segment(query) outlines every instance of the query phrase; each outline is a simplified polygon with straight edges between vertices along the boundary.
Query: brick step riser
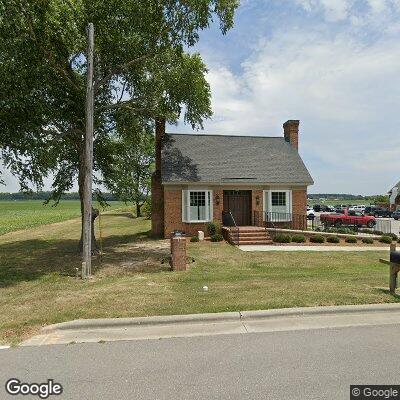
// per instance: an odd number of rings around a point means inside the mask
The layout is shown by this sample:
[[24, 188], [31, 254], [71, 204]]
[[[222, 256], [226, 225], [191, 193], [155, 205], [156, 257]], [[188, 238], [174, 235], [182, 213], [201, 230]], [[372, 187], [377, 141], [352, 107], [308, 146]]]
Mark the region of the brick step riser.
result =
[[242, 238], [244, 239], [249, 238], [247, 239], [255, 238], [257, 237], [270, 239], [271, 237], [268, 235], [261, 233], [255, 233], [251, 235], [230, 235], [231, 238], [238, 239], [236, 238], [242, 239]]
[[234, 243], [237, 245], [241, 245], [239, 246], [246, 245], [271, 245], [274, 243], [271, 241], [254, 241], [244, 242], [240, 241], [239, 243]]
[[239, 237], [241, 238], [231, 238], [231, 240], [236, 241], [246, 242], [251, 241], [272, 241], [272, 239], [271, 238], [263, 237], [259, 237], [245, 238]]
[[231, 235], [230, 234], [229, 239], [234, 240], [245, 240], [243, 241], [250, 240], [272, 240], [272, 238], [268, 235], [261, 235], [243, 236], [234, 236]]
[[[261, 229], [259, 230], [241, 230], [240, 229], [239, 234], [244, 234], [261, 233], [268, 233], [265, 230]], [[236, 234], [239, 232], [234, 230], [233, 230], [229, 233], [232, 234]]]
[[242, 236], [244, 237], [257, 235], [258, 236], [269, 236], [269, 234], [263, 231], [259, 231], [261, 232], [246, 232], [244, 233], [240, 232], [239, 234], [235, 232], [236, 233], [230, 233], [231, 236]]

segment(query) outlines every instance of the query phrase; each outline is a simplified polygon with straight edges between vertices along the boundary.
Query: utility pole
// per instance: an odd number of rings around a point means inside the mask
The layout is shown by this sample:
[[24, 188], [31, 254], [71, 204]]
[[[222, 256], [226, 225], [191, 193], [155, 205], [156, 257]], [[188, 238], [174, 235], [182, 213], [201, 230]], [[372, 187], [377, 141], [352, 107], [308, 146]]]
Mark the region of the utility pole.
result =
[[83, 228], [83, 251], [82, 274], [82, 279], [87, 279], [91, 277], [91, 252], [92, 254], [91, 243], [92, 207], [92, 185], [93, 163], [93, 124], [94, 105], [93, 70], [94, 48], [94, 28], [93, 23], [89, 23], [87, 29], [88, 42], [87, 49], [87, 80], [86, 103], [86, 118], [85, 141], [85, 156], [84, 158], [85, 168], [83, 198], [84, 205]]

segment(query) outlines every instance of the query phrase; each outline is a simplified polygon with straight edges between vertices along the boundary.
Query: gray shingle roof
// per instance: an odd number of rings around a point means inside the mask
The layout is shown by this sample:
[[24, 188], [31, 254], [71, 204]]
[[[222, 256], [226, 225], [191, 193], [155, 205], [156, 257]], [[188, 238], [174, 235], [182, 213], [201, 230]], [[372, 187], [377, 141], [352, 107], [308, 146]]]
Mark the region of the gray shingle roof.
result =
[[162, 183], [183, 182], [231, 183], [237, 182], [246, 183], [306, 184], [313, 184], [313, 180], [298, 153], [283, 137], [266, 137], [234, 136], [191, 134], [166, 134], [163, 145], [162, 156]]

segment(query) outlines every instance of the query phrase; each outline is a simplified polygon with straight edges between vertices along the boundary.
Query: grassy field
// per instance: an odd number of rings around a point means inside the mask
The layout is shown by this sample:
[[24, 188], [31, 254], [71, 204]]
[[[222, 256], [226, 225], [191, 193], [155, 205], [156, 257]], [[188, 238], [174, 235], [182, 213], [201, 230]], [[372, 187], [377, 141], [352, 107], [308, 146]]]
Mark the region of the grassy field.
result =
[[329, 199], [322, 200], [316, 199], [312, 199], [314, 200], [308, 200], [307, 203], [308, 205], [312, 206], [316, 204], [325, 205], [329, 205], [334, 206], [338, 204], [353, 205], [369, 205], [374, 202], [371, 200], [365, 200], [337, 199], [339, 200]]
[[[10, 232], [22, 229], [26, 229], [45, 224], [63, 221], [80, 216], [80, 205], [79, 201], [69, 200], [62, 201], [55, 207], [50, 204], [46, 205], [40, 200], [26, 200], [24, 201], [0, 201], [0, 235]], [[110, 202], [110, 206], [106, 210], [118, 209], [126, 206], [121, 202]], [[101, 209], [99, 205], [96, 206]]]
[[[94, 261], [94, 279], [87, 283], [75, 277], [76, 269], [80, 267], [80, 258], [76, 251], [79, 234], [79, 220], [75, 219], [56, 224], [0, 235], [0, 343], [16, 343], [29, 336], [38, 332], [41, 326], [79, 318], [124, 317], [211, 312], [303, 306], [392, 302], [399, 300], [387, 292], [388, 271], [377, 260], [386, 254], [382, 252], [354, 253], [245, 253], [225, 243], [189, 243], [189, 252], [195, 261], [188, 272], [170, 272], [166, 260], [169, 252], [167, 240], [153, 240], [148, 237], [149, 221], [141, 219], [133, 219], [125, 213], [108, 213], [102, 218], [102, 230], [104, 254]], [[208, 292], [201, 291], [204, 285], [210, 286]]]

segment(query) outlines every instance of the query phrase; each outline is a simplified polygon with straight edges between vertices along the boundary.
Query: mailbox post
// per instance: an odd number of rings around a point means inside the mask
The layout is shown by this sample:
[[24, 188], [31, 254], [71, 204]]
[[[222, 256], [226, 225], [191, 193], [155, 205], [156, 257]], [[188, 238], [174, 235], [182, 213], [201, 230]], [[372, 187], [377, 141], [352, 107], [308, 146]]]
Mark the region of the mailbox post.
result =
[[396, 251], [396, 244], [394, 243], [390, 245], [390, 260], [380, 259], [381, 263], [389, 265], [390, 270], [389, 271], [389, 286], [390, 292], [391, 294], [395, 294], [395, 290], [397, 287], [397, 279], [398, 273], [400, 270], [400, 251]]
[[181, 271], [188, 269], [187, 256], [186, 243], [187, 245], [186, 239], [183, 232], [178, 231], [174, 231], [171, 237], [171, 256], [170, 263], [173, 270]]

